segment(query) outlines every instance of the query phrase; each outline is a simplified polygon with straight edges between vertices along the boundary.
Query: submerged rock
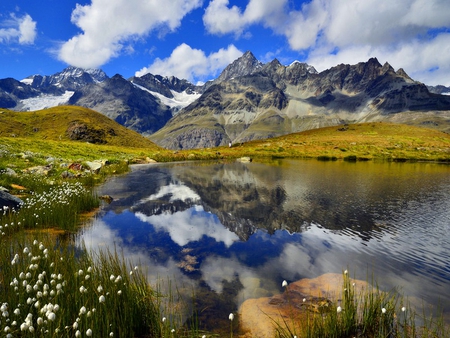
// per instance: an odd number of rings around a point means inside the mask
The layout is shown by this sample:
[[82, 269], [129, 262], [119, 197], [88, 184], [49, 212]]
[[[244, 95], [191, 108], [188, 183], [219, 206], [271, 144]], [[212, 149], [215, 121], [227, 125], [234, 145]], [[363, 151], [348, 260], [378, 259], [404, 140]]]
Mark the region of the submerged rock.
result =
[[[249, 332], [252, 337], [271, 338], [276, 336], [276, 329], [278, 325], [283, 328], [288, 324], [291, 330], [298, 332], [308, 316], [308, 311], [321, 313], [333, 310], [336, 310], [332, 302], [339, 300], [342, 290], [343, 282], [343, 278], [342, 274], [328, 273], [312, 279], [305, 278], [287, 285], [283, 293], [270, 297], [265, 297], [254, 299], [248, 299], [242, 304], [239, 310], [241, 318], [241, 326], [243, 331]], [[368, 286], [366, 282], [358, 280], [352, 280], [356, 289], [361, 289]]]

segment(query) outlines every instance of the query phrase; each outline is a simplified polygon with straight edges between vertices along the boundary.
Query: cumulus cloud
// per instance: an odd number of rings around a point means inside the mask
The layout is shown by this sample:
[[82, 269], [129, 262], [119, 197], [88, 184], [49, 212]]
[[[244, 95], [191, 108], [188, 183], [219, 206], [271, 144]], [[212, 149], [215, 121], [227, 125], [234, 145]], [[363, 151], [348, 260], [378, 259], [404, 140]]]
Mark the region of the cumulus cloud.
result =
[[[307, 62], [312, 64], [316, 69], [321, 70], [331, 67], [341, 62], [348, 63], [364, 61], [373, 56], [390, 63], [395, 67], [402, 67], [411, 75], [419, 75], [421, 81], [430, 80], [432, 84], [436, 84], [448, 75], [450, 60], [448, 49], [448, 39], [450, 24], [450, 6], [446, 0], [406, 0], [390, 1], [368, 0], [314, 0], [303, 3], [300, 8], [285, 0], [250, 0], [245, 8], [230, 5], [228, 0], [211, 0], [203, 17], [204, 24], [209, 33], [218, 35], [231, 34], [242, 37], [250, 27], [257, 24], [270, 29], [277, 35], [284, 36], [291, 49], [308, 54]], [[450, 84], [450, 78], [443, 83]]]
[[222, 48], [218, 51], [212, 53], [207, 56], [204, 51], [190, 47], [188, 44], [183, 43], [174, 49], [170, 56], [164, 59], [157, 58], [151, 65], [136, 72], [135, 76], [142, 76], [148, 73], [156, 74], [164, 76], [168, 76], [172, 75], [182, 79], [186, 79], [192, 82], [208, 80], [205, 76], [211, 76], [220, 71], [244, 53], [239, 50], [233, 45], [229, 45], [226, 49]]
[[36, 29], [37, 23], [33, 20], [31, 16], [27, 14], [22, 17], [17, 17], [13, 14], [11, 14], [10, 19], [2, 22], [2, 26], [7, 28], [0, 28], [0, 43], [9, 43], [16, 42], [20, 44], [33, 44], [35, 40], [37, 34]]
[[71, 21], [83, 31], [62, 44], [59, 51], [59, 58], [72, 65], [85, 68], [94, 68], [102, 65], [121, 53], [126, 45], [129, 51], [129, 42], [142, 36], [148, 35], [151, 31], [159, 29], [166, 31], [173, 31], [179, 27], [184, 16], [202, 4], [202, 0], [173, 0], [169, 1], [161, 0], [148, 1], [132, 0], [92, 0], [91, 5], [77, 5], [72, 13]]
[[203, 19], [206, 29], [213, 34], [224, 34], [233, 33], [237, 35], [241, 35], [245, 29], [252, 24], [261, 23], [270, 27], [275, 26], [283, 20], [283, 10], [288, 0], [251, 0], [243, 12], [238, 6], [233, 6], [229, 7], [229, 0], [211, 0], [206, 10]]

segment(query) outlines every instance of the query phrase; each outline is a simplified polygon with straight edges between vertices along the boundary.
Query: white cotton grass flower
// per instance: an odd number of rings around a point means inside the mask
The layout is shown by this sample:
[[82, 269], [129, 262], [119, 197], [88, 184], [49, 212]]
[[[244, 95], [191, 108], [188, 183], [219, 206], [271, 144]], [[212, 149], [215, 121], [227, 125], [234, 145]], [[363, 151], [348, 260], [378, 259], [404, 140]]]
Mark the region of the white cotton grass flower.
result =
[[383, 307], [381, 311], [382, 311], [383, 314], [385, 314], [387, 310], [385, 310], [387, 309]]
[[283, 280], [282, 285], [283, 288], [288, 286], [288, 282], [285, 280]]
[[103, 292], [103, 288], [100, 284], [97, 288], [97, 290], [100, 294], [101, 293]]
[[402, 312], [405, 312], [406, 311], [406, 307], [403, 306], [401, 309]]
[[46, 315], [48, 320], [53, 321], [56, 319], [56, 316], [54, 312], [48, 312]]
[[341, 313], [342, 311], [342, 310], [341, 306], [338, 306], [337, 309], [337, 313]]
[[229, 315], [229, 320], [232, 321], [233, 321], [234, 317], [234, 315], [235, 314], [231, 313]]
[[75, 337], [81, 337], [81, 331], [77, 330], [75, 334]]
[[92, 330], [90, 329], [89, 328], [86, 332], [86, 336], [91, 337], [92, 335]]
[[104, 303], [105, 301], [105, 297], [106, 296], [102, 295], [99, 297], [99, 301], [100, 303]]

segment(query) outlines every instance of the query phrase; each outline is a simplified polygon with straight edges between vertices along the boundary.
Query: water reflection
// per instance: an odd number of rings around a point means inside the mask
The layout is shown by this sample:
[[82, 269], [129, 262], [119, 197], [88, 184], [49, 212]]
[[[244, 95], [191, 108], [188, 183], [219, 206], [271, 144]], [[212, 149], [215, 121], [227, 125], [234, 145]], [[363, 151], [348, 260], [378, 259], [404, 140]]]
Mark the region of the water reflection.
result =
[[135, 166], [129, 175], [114, 178], [102, 187], [99, 193], [111, 195], [115, 200], [109, 205], [105, 205], [99, 217], [79, 237], [91, 248], [119, 246], [127, 257], [148, 266], [151, 280], [168, 276], [187, 289], [195, 287], [207, 316], [216, 318], [210, 326], [218, 325], [217, 317], [227, 321], [228, 314], [247, 298], [271, 295], [280, 291], [282, 280], [292, 281], [350, 268], [358, 278], [365, 279], [373, 272], [382, 288], [390, 289], [397, 286], [413, 301], [450, 306], [450, 292], [447, 287], [450, 280], [450, 196], [449, 167], [435, 164], [361, 163], [302, 161], [283, 161], [268, 163], [199, 163]]

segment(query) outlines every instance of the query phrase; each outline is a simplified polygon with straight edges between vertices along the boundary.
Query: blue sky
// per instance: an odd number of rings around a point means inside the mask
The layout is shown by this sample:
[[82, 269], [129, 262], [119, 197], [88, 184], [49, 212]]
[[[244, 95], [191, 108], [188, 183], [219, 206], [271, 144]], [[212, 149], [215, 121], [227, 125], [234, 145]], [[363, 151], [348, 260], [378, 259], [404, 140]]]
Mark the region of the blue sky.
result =
[[414, 79], [430, 85], [442, 84], [450, 87], [450, 0], [313, 0], [309, 1], [291, 0], [93, 0], [89, 1], [53, 0], [7, 0], [0, 3], [0, 78], [12, 77], [21, 79], [34, 74], [51, 75], [70, 65], [86, 68], [101, 68], [110, 76], [119, 73], [126, 78], [147, 73], [176, 76], [197, 83], [217, 77], [223, 68], [249, 49], [263, 63], [276, 58], [285, 65], [296, 60], [306, 62], [321, 71], [342, 63], [355, 64], [376, 56], [381, 63], [388, 62], [396, 69], [402, 68]]

